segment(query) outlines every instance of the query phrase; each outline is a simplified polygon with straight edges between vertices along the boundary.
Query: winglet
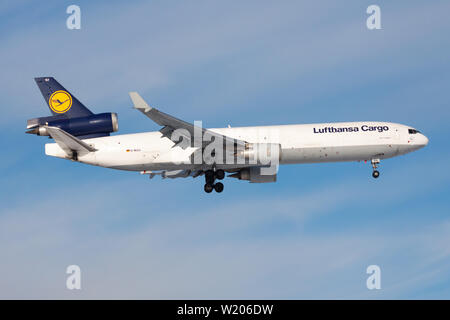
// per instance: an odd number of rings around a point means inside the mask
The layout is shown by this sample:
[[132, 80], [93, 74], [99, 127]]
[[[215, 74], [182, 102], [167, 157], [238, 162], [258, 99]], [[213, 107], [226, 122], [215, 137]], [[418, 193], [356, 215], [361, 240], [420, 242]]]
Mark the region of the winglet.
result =
[[152, 109], [145, 101], [137, 92], [129, 92], [130, 97], [134, 105], [134, 109], [135, 108], [144, 112], [147, 112], [151, 110]]

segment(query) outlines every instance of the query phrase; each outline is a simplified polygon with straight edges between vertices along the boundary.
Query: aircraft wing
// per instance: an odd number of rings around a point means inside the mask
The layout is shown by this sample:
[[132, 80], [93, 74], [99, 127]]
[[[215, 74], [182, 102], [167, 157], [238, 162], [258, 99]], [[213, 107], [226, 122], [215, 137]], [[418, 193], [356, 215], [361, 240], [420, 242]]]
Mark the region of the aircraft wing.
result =
[[[137, 92], [130, 92], [129, 94], [136, 109], [140, 111], [152, 120], [163, 127], [160, 131], [162, 135], [170, 139], [173, 132], [178, 129], [183, 129], [187, 131], [188, 134], [183, 134], [182, 130], [180, 131], [180, 135], [190, 140], [195, 136], [193, 131], [202, 132], [203, 136], [221, 139], [226, 142], [226, 145], [242, 147], [245, 147], [246, 142], [241, 140], [232, 138], [212, 131], [204, 128], [197, 127], [192, 124], [176, 118], [161, 111], [153, 107], [150, 107]], [[205, 147], [212, 139], [208, 141], [203, 141], [203, 147]]]
[[141, 171], [141, 174], [148, 174], [150, 179], [154, 178], [156, 175], [160, 175], [163, 179], [168, 178], [185, 178], [190, 176], [194, 178], [195, 178], [203, 174], [203, 170], [191, 170], [187, 169], [189, 170], [173, 170], [151, 171]]
[[73, 156], [74, 152], [78, 154], [84, 154], [96, 151], [96, 149], [61, 129], [57, 127], [45, 126], [46, 129], [49, 134], [67, 155]]

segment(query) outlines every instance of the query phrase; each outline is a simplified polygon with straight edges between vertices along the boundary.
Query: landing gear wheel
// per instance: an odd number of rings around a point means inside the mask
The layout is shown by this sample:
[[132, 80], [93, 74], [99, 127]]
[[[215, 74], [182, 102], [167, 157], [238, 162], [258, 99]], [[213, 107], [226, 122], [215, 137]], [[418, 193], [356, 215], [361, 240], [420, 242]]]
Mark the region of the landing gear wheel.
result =
[[212, 184], [206, 183], [204, 186], [204, 191], [207, 193], [211, 193], [213, 189], [214, 188]]
[[215, 172], [215, 177], [219, 180], [220, 180], [224, 179], [225, 175], [225, 174], [224, 170], [220, 169]]
[[378, 168], [378, 164], [380, 163], [380, 159], [372, 159], [371, 162], [373, 168], [373, 172], [372, 174], [373, 178], [378, 178], [380, 174], [379, 171], [375, 170]]
[[224, 187], [224, 185], [220, 182], [219, 182], [215, 184], [214, 187], [214, 188], [217, 193], [221, 193], [223, 191]]

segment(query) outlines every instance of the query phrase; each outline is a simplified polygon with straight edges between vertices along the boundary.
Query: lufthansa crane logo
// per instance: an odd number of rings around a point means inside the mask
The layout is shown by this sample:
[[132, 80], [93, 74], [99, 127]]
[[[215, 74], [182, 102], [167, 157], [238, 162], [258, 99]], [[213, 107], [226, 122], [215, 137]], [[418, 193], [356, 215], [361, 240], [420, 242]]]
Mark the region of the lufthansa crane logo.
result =
[[67, 92], [63, 90], [60, 90], [55, 92], [50, 96], [49, 101], [49, 105], [52, 110], [56, 113], [64, 113], [71, 109], [72, 103], [72, 99], [71, 95]]

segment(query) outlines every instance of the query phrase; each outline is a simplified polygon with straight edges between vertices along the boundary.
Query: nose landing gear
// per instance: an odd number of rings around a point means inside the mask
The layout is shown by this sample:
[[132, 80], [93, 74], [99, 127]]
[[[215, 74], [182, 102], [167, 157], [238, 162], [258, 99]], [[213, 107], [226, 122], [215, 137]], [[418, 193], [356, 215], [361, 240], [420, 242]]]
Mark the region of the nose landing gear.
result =
[[217, 193], [221, 193], [223, 191], [224, 187], [223, 183], [219, 182], [218, 183], [214, 183], [216, 179], [220, 180], [224, 179], [225, 175], [225, 174], [224, 170], [220, 169], [218, 170], [209, 170], [205, 171], [205, 180], [204, 191], [207, 193], [211, 193], [214, 189]]
[[380, 161], [379, 159], [372, 159], [371, 161], [373, 169], [373, 173], [372, 174], [373, 178], [378, 178], [380, 174], [378, 170], [376, 170]]

